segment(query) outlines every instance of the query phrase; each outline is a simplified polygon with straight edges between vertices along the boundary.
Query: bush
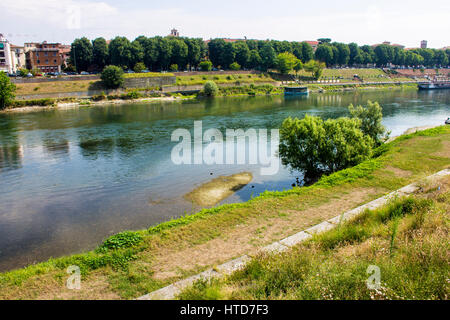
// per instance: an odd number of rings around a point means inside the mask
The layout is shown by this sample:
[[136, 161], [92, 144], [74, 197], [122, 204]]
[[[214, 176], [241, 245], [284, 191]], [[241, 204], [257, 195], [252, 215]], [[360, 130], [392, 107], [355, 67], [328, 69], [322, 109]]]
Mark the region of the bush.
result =
[[205, 61], [200, 62], [199, 66], [200, 70], [205, 71], [211, 71], [212, 69], [212, 62], [208, 60], [203, 60]]
[[138, 62], [134, 67], [134, 69], [133, 67], [134, 72], [138, 73], [142, 73], [142, 71], [146, 69], [146, 67], [144, 63], [140, 62]]
[[99, 252], [105, 252], [109, 250], [114, 250], [122, 248], [128, 248], [136, 245], [140, 243], [143, 239], [142, 235], [137, 232], [125, 231], [112, 236], [104, 241], [104, 243], [96, 250]]
[[169, 70], [173, 72], [178, 71], [178, 65], [176, 64], [172, 64], [171, 66], [170, 64]]
[[0, 71], [0, 110], [11, 104], [15, 96], [14, 94], [16, 89], [16, 85], [12, 83], [6, 73]]
[[133, 91], [128, 92], [126, 96], [127, 99], [138, 99], [142, 97], [142, 94], [136, 90], [131, 90]]
[[241, 69], [241, 66], [236, 62], [232, 62], [234, 63], [230, 64], [230, 66], [229, 66], [231, 70], [235, 70], [236, 71]]
[[351, 103], [348, 108], [351, 115], [361, 121], [361, 129], [363, 133], [369, 136], [373, 139], [377, 146], [381, 145], [382, 141], [388, 138], [388, 134], [386, 132], [385, 128], [382, 124], [382, 109], [378, 102], [374, 102], [368, 101], [367, 107], [360, 106], [354, 107]]
[[218, 90], [218, 88], [215, 82], [213, 81], [209, 81], [205, 83], [203, 91], [206, 96], [214, 96], [217, 94]]
[[101, 75], [101, 79], [106, 87], [109, 88], [114, 89], [118, 88], [123, 85], [124, 79], [124, 74], [123, 70], [119, 67], [110, 65], [110, 66], [105, 67]]
[[305, 171], [305, 180], [314, 179], [324, 173], [329, 173], [344, 169], [357, 164], [371, 157], [372, 154], [373, 142], [372, 138], [364, 134], [360, 129], [360, 123], [357, 119], [341, 118], [335, 120], [331, 119], [324, 121], [321, 118], [307, 115], [302, 120], [289, 118], [285, 119], [281, 127], [280, 134], [280, 155], [283, 163], [290, 166], [293, 170]]
[[103, 100], [107, 98], [105, 93], [103, 91], [101, 94], [92, 96], [91, 99], [94, 101], [99, 101]]

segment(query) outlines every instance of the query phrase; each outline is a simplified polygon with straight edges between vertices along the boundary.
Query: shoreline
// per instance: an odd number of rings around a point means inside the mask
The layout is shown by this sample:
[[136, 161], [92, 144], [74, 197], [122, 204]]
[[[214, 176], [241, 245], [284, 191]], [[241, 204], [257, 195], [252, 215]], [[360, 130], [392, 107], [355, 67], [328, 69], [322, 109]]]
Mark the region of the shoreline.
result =
[[[43, 111], [48, 111], [58, 109], [72, 109], [84, 107], [120, 104], [135, 104], [142, 103], [165, 102], [176, 102], [200, 99], [198, 98], [200, 97], [191, 95], [183, 98], [181, 94], [177, 93], [173, 93], [169, 96], [153, 97], [146, 97], [135, 99], [114, 99], [110, 100], [106, 99], [98, 101], [95, 101], [90, 98], [80, 98], [72, 102], [58, 102], [58, 98], [55, 98], [55, 104], [46, 106], [34, 105], [28, 106], [7, 108], [3, 110], [0, 110], [0, 114], [5, 113], [23, 113]], [[407, 82], [409, 83], [395, 84], [388, 86], [385, 84], [381, 84], [378, 86], [373, 84], [367, 85], [361, 84], [343, 85], [345, 84], [327, 85], [327, 90], [316, 85], [311, 86], [310, 92], [316, 94], [337, 93], [341, 92], [366, 91], [399, 90], [416, 89], [412, 87], [413, 83]], [[251, 95], [242, 93], [240, 94], [217, 95], [216, 98], [230, 97], [247, 96], [251, 97]], [[274, 93], [260, 94], [256, 94], [256, 96], [271, 95], [280, 95], [279, 91]], [[407, 85], [406, 89], [403, 85]]]

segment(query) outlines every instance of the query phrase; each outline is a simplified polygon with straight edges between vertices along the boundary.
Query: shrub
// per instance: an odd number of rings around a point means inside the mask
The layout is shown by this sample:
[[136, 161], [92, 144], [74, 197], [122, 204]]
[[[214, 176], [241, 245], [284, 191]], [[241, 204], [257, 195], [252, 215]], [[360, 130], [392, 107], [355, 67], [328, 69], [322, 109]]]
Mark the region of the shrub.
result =
[[200, 70], [205, 71], [211, 71], [212, 69], [212, 62], [208, 60], [203, 60], [205, 61], [200, 62], [199, 66]]
[[11, 104], [15, 96], [14, 94], [16, 89], [16, 85], [12, 83], [6, 73], [0, 71], [0, 110]]
[[136, 64], [133, 69], [136, 73], [142, 73], [142, 71], [146, 69], [146, 67], [144, 63], [140, 62], [136, 63]]
[[178, 71], [178, 65], [176, 64], [172, 64], [171, 66], [170, 64], [169, 70], [173, 72]]
[[109, 250], [114, 250], [124, 248], [128, 248], [136, 245], [143, 241], [143, 237], [137, 232], [125, 231], [112, 236], [105, 240], [103, 244], [96, 250], [99, 252], [105, 252]]
[[230, 67], [231, 70], [235, 70], [236, 71], [241, 69], [241, 66], [236, 62], [232, 62], [234, 63], [231, 63], [229, 67]]
[[349, 111], [353, 118], [358, 118], [361, 122], [361, 129], [363, 133], [371, 137], [378, 147], [387, 138], [389, 134], [386, 134], [385, 128], [382, 124], [382, 109], [378, 102], [374, 102], [368, 101], [367, 107], [360, 106], [354, 107], [351, 103], [349, 107], [348, 106]]
[[105, 67], [101, 75], [101, 79], [106, 87], [109, 88], [113, 89], [118, 88], [123, 85], [124, 79], [124, 74], [123, 70], [119, 67], [110, 65], [110, 66]]
[[103, 91], [101, 94], [92, 96], [91, 99], [94, 101], [99, 101], [103, 100], [107, 98], [105, 93]]
[[218, 88], [215, 82], [213, 81], [209, 81], [205, 83], [203, 91], [206, 96], [214, 96], [217, 94], [218, 90]]
[[285, 119], [281, 127], [280, 134], [281, 141], [280, 146], [280, 155], [284, 164], [289, 165], [291, 169], [305, 171], [305, 180], [317, 178], [320, 174], [334, 172], [357, 164], [371, 157], [372, 154], [373, 142], [372, 138], [364, 134], [360, 129], [360, 123], [357, 119], [341, 118], [335, 120], [331, 119], [324, 121], [320, 118], [306, 115], [304, 119], [290, 118]]

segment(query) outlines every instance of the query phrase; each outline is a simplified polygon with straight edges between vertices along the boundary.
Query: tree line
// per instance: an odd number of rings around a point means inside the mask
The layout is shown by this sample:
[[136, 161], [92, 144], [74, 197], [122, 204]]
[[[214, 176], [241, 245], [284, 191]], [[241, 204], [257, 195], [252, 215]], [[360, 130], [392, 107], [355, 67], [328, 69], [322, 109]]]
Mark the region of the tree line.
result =
[[333, 42], [329, 39], [319, 39], [319, 44], [315, 52], [310, 44], [306, 42], [296, 42], [269, 40], [240, 40], [232, 42], [221, 39], [214, 39], [206, 43], [201, 38], [173, 37], [150, 37], [140, 36], [131, 41], [125, 37], [118, 36], [108, 43], [105, 39], [101, 37], [91, 41], [85, 37], [76, 40], [71, 44], [70, 65], [78, 71], [102, 70], [107, 65], [117, 65], [125, 70], [132, 69], [139, 72], [145, 69], [153, 71], [201, 70], [209, 70], [213, 67], [224, 69], [257, 69], [263, 71], [276, 67], [280, 64], [277, 58], [280, 54], [290, 53], [303, 65], [312, 60], [324, 63], [327, 67], [340, 66], [361, 66], [374, 65], [381, 67], [391, 64], [401, 66], [411, 66], [440, 67], [449, 65], [450, 55], [450, 50], [422, 49], [403, 50], [399, 47], [383, 44], [374, 47], [367, 45], [359, 46], [355, 43], [348, 44]]

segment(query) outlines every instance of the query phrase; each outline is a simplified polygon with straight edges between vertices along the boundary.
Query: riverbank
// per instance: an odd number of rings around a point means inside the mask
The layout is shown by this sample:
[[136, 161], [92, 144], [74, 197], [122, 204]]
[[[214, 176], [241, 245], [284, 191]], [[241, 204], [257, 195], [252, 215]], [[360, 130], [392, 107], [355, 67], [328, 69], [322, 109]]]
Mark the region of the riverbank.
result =
[[[148, 92], [140, 90], [132, 90], [127, 93], [107, 95], [103, 93], [89, 98], [75, 98], [71, 97], [59, 98], [51, 98], [31, 100], [20, 100], [15, 103], [16, 105], [0, 111], [0, 113], [29, 112], [45, 110], [51, 110], [57, 108], [72, 108], [113, 104], [147, 103], [156, 102], [180, 102], [188, 100], [194, 100], [202, 97], [199, 93], [201, 89], [197, 86], [186, 87], [181, 92], [179, 87], [176, 92], [161, 93], [152, 91]], [[355, 84], [351, 83], [345, 84], [338, 83], [322, 85], [316, 84], [309, 84], [307, 85], [311, 93], [330, 93], [354, 91], [404, 90], [417, 90], [417, 83], [404, 82], [406, 83]], [[260, 83], [241, 86], [231, 86], [228, 84], [218, 84], [219, 90], [216, 96], [219, 97], [254, 96], [269, 95], [280, 95], [284, 92], [282, 83]]]
[[[103, 299], [134, 298], [160, 288], [177, 280], [214, 266], [244, 253], [253, 252], [264, 246], [359, 205], [421, 178], [450, 166], [450, 128], [443, 126], [400, 137], [379, 150], [378, 157], [351, 168], [323, 178], [311, 187], [298, 187], [280, 192], [267, 192], [245, 203], [224, 205], [171, 221], [137, 232], [129, 232], [114, 236], [93, 252], [55, 259], [0, 275], [0, 299]], [[65, 287], [66, 268], [71, 265], [78, 265], [82, 272], [82, 290], [70, 290]]]

